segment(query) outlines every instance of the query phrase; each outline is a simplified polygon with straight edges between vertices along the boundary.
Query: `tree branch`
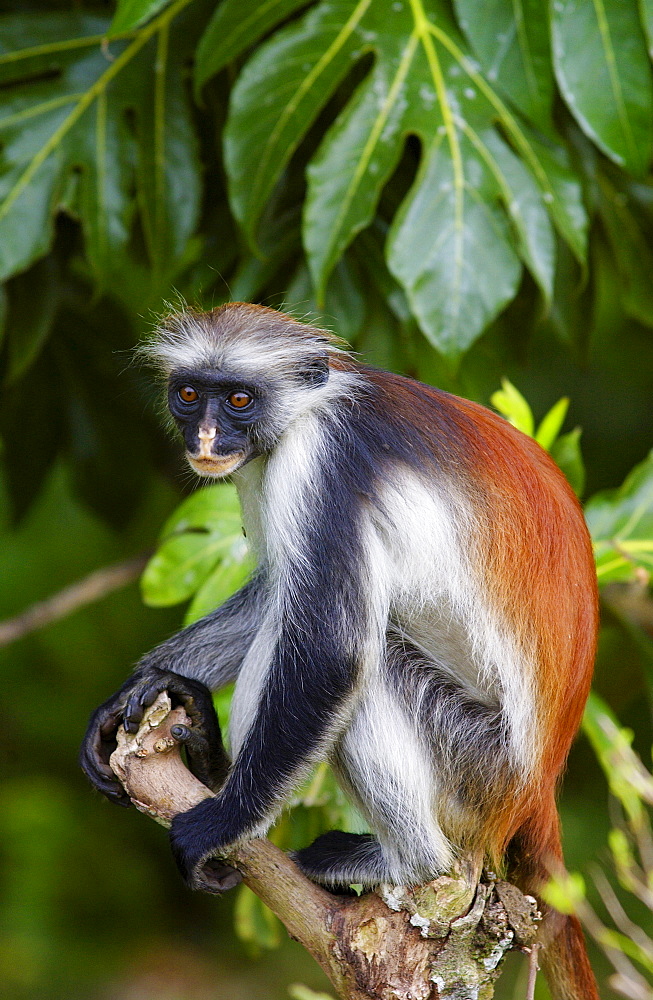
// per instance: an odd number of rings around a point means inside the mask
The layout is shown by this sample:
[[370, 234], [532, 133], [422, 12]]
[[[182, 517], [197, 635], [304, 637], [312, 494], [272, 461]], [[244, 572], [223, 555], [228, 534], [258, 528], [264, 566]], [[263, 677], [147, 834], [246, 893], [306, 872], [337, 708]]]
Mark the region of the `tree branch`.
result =
[[[237, 848], [225, 859], [242, 873], [244, 881], [283, 922], [292, 937], [296, 938], [320, 964], [339, 993], [345, 1000], [460, 1000], [480, 996], [490, 999], [502, 956], [512, 948], [527, 948], [534, 942], [538, 916], [535, 902], [507, 883], [493, 879], [478, 882], [479, 865], [470, 861], [460, 864], [458, 871], [417, 888], [385, 887], [357, 898], [333, 895], [305, 878], [289, 857], [267, 840], [255, 838]], [[117, 747], [110, 764], [137, 807], [167, 827], [174, 816], [214, 794], [187, 770], [170, 729], [176, 723], [190, 724], [182, 707], [171, 709], [169, 697], [163, 693], [148, 711], [136, 736], [119, 731]]]
[[0, 647], [8, 645], [28, 634], [63, 618], [85, 605], [95, 602], [130, 583], [140, 575], [152, 553], [148, 552], [125, 561], [96, 570], [86, 577], [63, 589], [46, 600], [34, 604], [16, 616], [0, 623]]

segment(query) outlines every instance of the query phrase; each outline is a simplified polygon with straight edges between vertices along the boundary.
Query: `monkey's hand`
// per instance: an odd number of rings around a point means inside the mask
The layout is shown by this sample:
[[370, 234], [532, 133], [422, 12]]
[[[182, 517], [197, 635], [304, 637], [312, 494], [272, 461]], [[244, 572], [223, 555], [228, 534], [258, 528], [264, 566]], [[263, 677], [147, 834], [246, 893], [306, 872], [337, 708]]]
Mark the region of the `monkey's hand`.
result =
[[184, 880], [190, 888], [215, 894], [222, 893], [238, 884], [242, 877], [239, 872], [221, 859], [233, 844], [228, 843], [230, 838], [222, 835], [219, 822], [221, 811], [219, 798], [215, 797], [201, 802], [189, 810], [174, 817], [170, 830], [170, 839], [173, 855]]
[[80, 765], [94, 786], [116, 804], [129, 806], [130, 800], [109, 765], [109, 757], [116, 747], [115, 733], [122, 719], [125, 730], [132, 733], [137, 731], [145, 710], [163, 690], [168, 690], [173, 701], [183, 706], [191, 720], [192, 728], [177, 737], [186, 747], [189, 767], [203, 783], [215, 791], [223, 782], [230, 763], [223, 746], [221, 734], [210, 691], [203, 684], [170, 671], [151, 666], [138, 670], [115, 695], [97, 709], [91, 717], [80, 753]]

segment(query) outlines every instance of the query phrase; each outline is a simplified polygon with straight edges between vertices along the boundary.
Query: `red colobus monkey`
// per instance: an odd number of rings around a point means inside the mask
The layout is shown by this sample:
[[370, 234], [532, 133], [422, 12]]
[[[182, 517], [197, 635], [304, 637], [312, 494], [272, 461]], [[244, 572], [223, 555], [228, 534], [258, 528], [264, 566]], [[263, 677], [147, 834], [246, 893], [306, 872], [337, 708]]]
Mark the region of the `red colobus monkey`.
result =
[[[82, 766], [95, 785], [110, 798], [124, 802], [124, 793], [107, 765], [117, 725], [133, 731], [158, 692], [167, 688], [186, 704], [214, 750], [212, 766], [219, 793], [174, 819], [171, 832], [172, 849], [186, 881], [195, 888], [221, 889], [219, 877], [205, 868], [206, 860], [267, 831], [289, 794], [317, 761], [327, 759], [374, 832], [368, 835], [328, 833], [294, 855], [303, 872], [324, 886], [420, 884], [447, 870], [458, 852], [481, 853], [494, 866], [507, 856], [510, 876], [528, 891], [536, 891], [561, 855], [555, 789], [586, 700], [593, 663], [597, 617], [596, 581], [590, 541], [578, 503], [557, 467], [535, 442], [483, 407], [403, 377], [361, 366], [323, 332], [268, 308], [233, 302], [206, 314], [190, 312], [170, 318], [145, 350], [167, 379], [169, 410], [184, 439], [188, 461], [201, 476], [232, 478], [239, 492], [247, 535], [259, 562], [251, 582], [222, 606], [147, 654], [122, 689], [93, 714], [82, 752]], [[550, 913], [545, 963], [556, 998], [590, 1000], [597, 995], [577, 920]], [[236, 679], [229, 732], [233, 764], [224, 754], [208, 691]]]

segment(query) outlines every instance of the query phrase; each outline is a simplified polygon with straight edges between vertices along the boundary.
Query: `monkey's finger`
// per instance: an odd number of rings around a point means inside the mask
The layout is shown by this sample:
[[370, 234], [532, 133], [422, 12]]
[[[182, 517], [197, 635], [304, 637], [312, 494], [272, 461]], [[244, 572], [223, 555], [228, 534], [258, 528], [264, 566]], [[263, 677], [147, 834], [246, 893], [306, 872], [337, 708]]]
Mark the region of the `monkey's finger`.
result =
[[175, 695], [188, 713], [195, 727], [206, 728], [207, 724], [211, 726], [211, 721], [215, 719], [215, 728], [217, 728], [217, 719], [211, 693], [202, 683], [170, 673], [168, 680], [167, 687], [170, 693]]
[[95, 788], [116, 804], [128, 806], [132, 803], [108, 763], [108, 754], [112, 751], [97, 733], [89, 734], [83, 744], [80, 753], [79, 762], [82, 769]]
[[185, 746], [189, 769], [201, 782], [216, 793], [222, 786], [229, 768], [229, 761], [222, 745], [220, 734], [218, 732], [218, 743], [213, 746], [203, 734], [182, 724], [175, 724], [170, 731], [175, 740]]
[[151, 705], [161, 691], [165, 690], [166, 686], [162, 678], [156, 678], [134, 687], [126, 703], [123, 713], [123, 724], [126, 731], [133, 734], [137, 732], [144, 715], [145, 709]]

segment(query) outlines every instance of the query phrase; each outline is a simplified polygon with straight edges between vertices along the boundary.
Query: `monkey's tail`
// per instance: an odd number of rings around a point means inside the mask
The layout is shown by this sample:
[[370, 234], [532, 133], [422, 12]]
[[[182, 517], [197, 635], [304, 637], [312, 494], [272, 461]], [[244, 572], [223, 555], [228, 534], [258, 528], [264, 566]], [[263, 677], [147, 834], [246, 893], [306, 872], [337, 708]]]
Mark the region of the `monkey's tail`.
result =
[[[578, 917], [564, 915], [540, 901], [543, 918], [538, 938], [542, 946], [538, 958], [554, 1000], [600, 1000], [596, 981], [589, 962], [583, 933]], [[544, 813], [531, 819], [518, 832], [511, 842], [508, 853], [510, 864], [509, 878], [524, 891], [540, 898], [540, 889], [548, 880], [552, 872], [563, 865], [557, 810], [553, 799]]]
[[596, 981], [589, 962], [580, 922], [576, 916], [566, 916], [550, 911], [544, 917], [545, 924], [549, 916], [555, 917], [555, 933], [545, 926], [545, 934], [548, 938], [539, 953], [539, 963], [545, 976], [554, 1000], [599, 1000], [599, 996]]

